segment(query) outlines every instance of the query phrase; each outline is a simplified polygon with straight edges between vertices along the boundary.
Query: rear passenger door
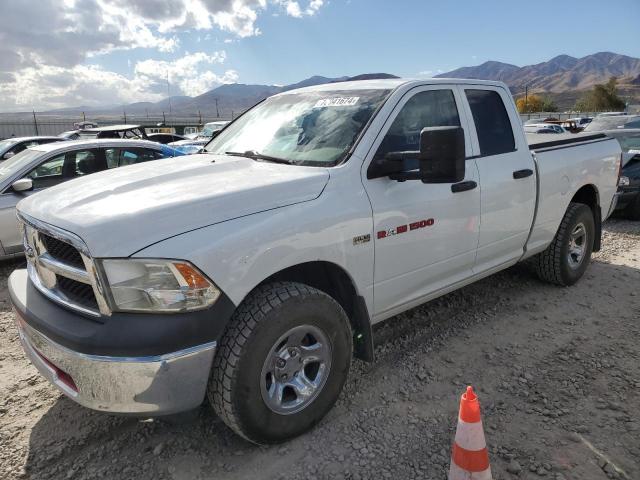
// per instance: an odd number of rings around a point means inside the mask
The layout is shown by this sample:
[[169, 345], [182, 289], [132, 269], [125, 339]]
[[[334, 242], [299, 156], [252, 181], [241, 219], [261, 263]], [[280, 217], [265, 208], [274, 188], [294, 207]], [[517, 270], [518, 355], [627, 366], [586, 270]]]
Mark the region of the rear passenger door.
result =
[[536, 181], [534, 161], [521, 131], [521, 121], [515, 110], [510, 94], [502, 88], [471, 85], [460, 86], [470, 120], [474, 156], [478, 167], [481, 189], [480, 197], [481, 215], [478, 249], [473, 273], [482, 272], [501, 265], [512, 263], [521, 257], [533, 220], [536, 202]]

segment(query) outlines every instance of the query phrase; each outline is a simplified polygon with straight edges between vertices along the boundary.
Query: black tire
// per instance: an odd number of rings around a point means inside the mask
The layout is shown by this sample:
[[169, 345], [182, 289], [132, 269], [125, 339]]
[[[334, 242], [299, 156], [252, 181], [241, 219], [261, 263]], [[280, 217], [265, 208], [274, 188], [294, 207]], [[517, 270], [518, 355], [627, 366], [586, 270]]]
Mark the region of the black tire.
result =
[[[321, 291], [300, 283], [290, 282], [276, 282], [259, 286], [243, 301], [234, 314], [221, 340], [215, 357], [207, 391], [209, 400], [219, 417], [235, 432], [253, 443], [262, 444], [278, 443], [290, 439], [307, 431], [317, 424], [334, 405], [347, 378], [352, 356], [352, 341], [350, 323], [344, 310], [332, 297]], [[300, 325], [310, 325], [321, 330], [329, 341], [331, 362], [326, 378], [313, 399], [301, 410], [294, 413], [283, 414], [273, 411], [263, 399], [261, 385], [265, 361], [283, 334]]]
[[[533, 267], [540, 279], [557, 285], [568, 286], [577, 282], [583, 275], [590, 261], [594, 243], [595, 231], [595, 226], [593, 214], [590, 208], [586, 205], [578, 203], [571, 203], [567, 209], [559, 228], [553, 240], [546, 250], [532, 258]], [[572, 263], [569, 257], [570, 242], [572, 234], [579, 225], [583, 225], [586, 232], [586, 237], [584, 241], [585, 251], [580, 263]]]
[[638, 194], [630, 204], [625, 208], [626, 217], [631, 220], [635, 221], [640, 220], [640, 194]]

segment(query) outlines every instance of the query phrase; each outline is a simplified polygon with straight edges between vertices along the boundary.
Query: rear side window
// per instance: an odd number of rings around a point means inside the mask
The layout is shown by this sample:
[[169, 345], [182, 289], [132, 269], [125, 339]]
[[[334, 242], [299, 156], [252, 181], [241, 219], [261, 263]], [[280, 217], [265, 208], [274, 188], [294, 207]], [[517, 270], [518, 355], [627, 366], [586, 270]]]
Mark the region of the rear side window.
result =
[[480, 147], [480, 152], [482, 156], [490, 156], [510, 152], [515, 150], [515, 142], [511, 123], [509, 119], [507, 111], [500, 95], [496, 91], [488, 90], [464, 90], [470, 106], [474, 121]]
[[109, 148], [105, 150], [105, 155], [108, 167], [109, 168], [114, 168], [153, 160], [163, 158], [163, 155], [159, 152], [155, 150], [142, 148]]

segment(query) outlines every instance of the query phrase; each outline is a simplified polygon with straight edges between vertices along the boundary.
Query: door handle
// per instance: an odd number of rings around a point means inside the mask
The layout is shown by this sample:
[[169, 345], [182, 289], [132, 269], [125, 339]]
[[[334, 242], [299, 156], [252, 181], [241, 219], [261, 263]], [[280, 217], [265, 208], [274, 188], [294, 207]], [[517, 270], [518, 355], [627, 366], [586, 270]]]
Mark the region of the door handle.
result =
[[477, 187], [477, 183], [474, 181], [466, 181], [458, 183], [452, 185], [450, 190], [454, 193], [462, 192], [474, 189]]
[[516, 179], [520, 179], [528, 177], [532, 175], [533, 175], [533, 170], [529, 169], [524, 169], [522, 170], [514, 171], [513, 174], [513, 178]]

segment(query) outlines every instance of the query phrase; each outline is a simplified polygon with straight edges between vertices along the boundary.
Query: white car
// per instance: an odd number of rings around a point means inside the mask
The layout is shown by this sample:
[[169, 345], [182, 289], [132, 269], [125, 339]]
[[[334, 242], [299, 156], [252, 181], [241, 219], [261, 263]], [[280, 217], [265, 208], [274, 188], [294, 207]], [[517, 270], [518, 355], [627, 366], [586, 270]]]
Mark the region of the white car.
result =
[[533, 123], [531, 124], [526, 124], [523, 126], [525, 133], [543, 133], [566, 134], [570, 132], [560, 125], [548, 123]]
[[23, 248], [22, 236], [16, 225], [16, 206], [19, 201], [35, 193], [50, 187], [103, 170], [167, 157], [166, 147], [149, 141], [121, 140], [106, 139], [104, 140], [85, 140], [47, 143], [32, 146], [0, 164], [0, 260], [22, 254]]
[[578, 281], [588, 267], [592, 251], [600, 249], [601, 225], [614, 207], [622, 152], [618, 142], [603, 135], [525, 135], [511, 93], [504, 83], [478, 80], [425, 79], [421, 80], [385, 79], [328, 84], [289, 91], [270, 97], [243, 114], [207, 145], [205, 152], [172, 163], [137, 165], [96, 175], [31, 196], [17, 205], [27, 250], [28, 268], [11, 273], [8, 288], [24, 350], [41, 374], [79, 404], [102, 411], [157, 415], [195, 408], [207, 397], [220, 418], [242, 437], [256, 443], [280, 442], [300, 434], [317, 424], [335, 403], [347, 378], [352, 356], [373, 361], [373, 324], [528, 259], [543, 280], [566, 287]]

